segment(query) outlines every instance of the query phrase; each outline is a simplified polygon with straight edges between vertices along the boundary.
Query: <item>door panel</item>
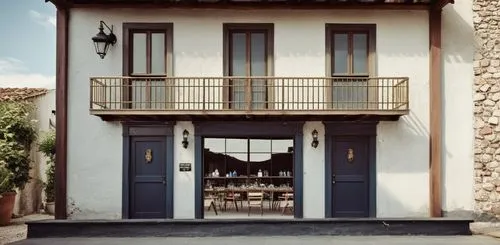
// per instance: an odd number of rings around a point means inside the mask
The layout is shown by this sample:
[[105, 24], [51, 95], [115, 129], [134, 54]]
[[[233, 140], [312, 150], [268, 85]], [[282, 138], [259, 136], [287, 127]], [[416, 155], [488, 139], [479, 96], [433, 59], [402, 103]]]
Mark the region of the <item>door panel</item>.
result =
[[333, 174], [332, 191], [332, 213], [334, 217], [369, 217], [369, 194], [368, 147], [368, 137], [352, 136], [346, 136], [344, 137], [335, 137], [333, 141], [332, 160], [332, 170]]
[[131, 196], [131, 218], [166, 218], [166, 141], [165, 137], [135, 137], [131, 139], [131, 161]]

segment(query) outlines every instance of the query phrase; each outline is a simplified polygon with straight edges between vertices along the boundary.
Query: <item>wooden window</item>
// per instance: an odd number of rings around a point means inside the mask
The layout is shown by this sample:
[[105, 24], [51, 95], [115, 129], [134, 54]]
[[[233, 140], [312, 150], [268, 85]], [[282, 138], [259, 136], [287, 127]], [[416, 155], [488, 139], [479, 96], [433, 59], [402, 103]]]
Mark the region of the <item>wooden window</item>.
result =
[[327, 97], [331, 103], [329, 103], [333, 108], [340, 109], [366, 109], [376, 107], [376, 81], [369, 78], [374, 73], [375, 59], [375, 36], [376, 26], [372, 24], [331, 24], [326, 26], [326, 39], [327, 75], [333, 78], [331, 83], [327, 90]]
[[[225, 76], [244, 77], [237, 79], [231, 79], [227, 81], [224, 101], [227, 108], [243, 110], [244, 109], [263, 109], [268, 108], [268, 103], [271, 97], [271, 92], [266, 78], [256, 78], [250, 79], [246, 77], [263, 77], [272, 75], [273, 43], [273, 24], [224, 24], [224, 48]], [[251, 100], [251, 103], [246, 103]]]
[[124, 93], [129, 103], [128, 107], [139, 109], [165, 109], [173, 107], [173, 90], [170, 83], [171, 81], [165, 78], [172, 74], [172, 28], [172, 24], [166, 23], [125, 23], [123, 26], [124, 30], [123, 35], [124, 45], [124, 76], [128, 76], [133, 77], [125, 83], [129, 86]]

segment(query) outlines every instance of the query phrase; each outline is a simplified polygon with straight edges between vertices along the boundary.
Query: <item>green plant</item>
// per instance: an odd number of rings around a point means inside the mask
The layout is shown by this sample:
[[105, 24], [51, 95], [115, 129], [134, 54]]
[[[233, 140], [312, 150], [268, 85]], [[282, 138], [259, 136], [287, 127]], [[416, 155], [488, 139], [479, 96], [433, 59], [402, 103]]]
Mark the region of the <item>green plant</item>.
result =
[[55, 184], [54, 186], [55, 180], [55, 154], [56, 142], [55, 131], [51, 130], [45, 134], [39, 143], [39, 151], [43, 153], [49, 160], [47, 162], [47, 168], [45, 172], [47, 179], [46, 183], [44, 184], [45, 190], [46, 202], [53, 202], [55, 199]]
[[0, 102], [0, 165], [4, 166], [10, 173], [9, 184], [11, 191], [15, 188], [23, 189], [25, 185], [30, 179], [29, 173], [31, 160], [29, 156], [32, 143], [36, 140], [36, 132], [34, 123], [30, 118], [30, 114], [34, 108], [32, 104], [27, 102]]
[[1, 194], [4, 193], [11, 191], [13, 188], [13, 186], [10, 180], [11, 178], [12, 173], [6, 168], [4, 166], [0, 165], [0, 197], [1, 199]]
[[54, 202], [55, 200], [55, 163], [53, 162], [48, 162], [47, 168], [45, 172], [47, 177], [47, 180], [45, 184], [44, 183], [45, 189], [45, 194], [47, 203], [48, 202]]
[[54, 130], [50, 130], [43, 136], [39, 143], [39, 151], [43, 153], [45, 156], [51, 159], [55, 156], [56, 146], [56, 141], [55, 132]]

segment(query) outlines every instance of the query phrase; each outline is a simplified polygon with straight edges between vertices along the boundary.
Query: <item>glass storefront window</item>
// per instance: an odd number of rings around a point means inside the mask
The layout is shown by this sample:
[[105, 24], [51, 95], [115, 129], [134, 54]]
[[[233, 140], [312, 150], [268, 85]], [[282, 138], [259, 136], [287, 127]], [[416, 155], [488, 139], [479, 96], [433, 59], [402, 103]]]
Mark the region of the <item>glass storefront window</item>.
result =
[[263, 216], [276, 215], [293, 217], [293, 170], [294, 166], [293, 147], [293, 139], [268, 139], [246, 138], [205, 138], [203, 160], [205, 199], [205, 217], [221, 217], [234, 218], [238, 215], [250, 215], [254, 214]]

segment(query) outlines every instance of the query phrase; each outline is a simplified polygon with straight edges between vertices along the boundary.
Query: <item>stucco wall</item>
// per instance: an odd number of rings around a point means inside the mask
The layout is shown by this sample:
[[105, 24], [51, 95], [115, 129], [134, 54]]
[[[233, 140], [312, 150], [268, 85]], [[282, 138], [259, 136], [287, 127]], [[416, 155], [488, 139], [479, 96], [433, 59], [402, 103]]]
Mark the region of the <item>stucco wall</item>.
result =
[[443, 48], [442, 52], [443, 60], [443, 92], [444, 98], [443, 103], [444, 107], [443, 112], [443, 142], [444, 146], [443, 151], [443, 210], [450, 216], [457, 216], [470, 215], [474, 205], [473, 188], [474, 184], [473, 177], [474, 154], [473, 150], [474, 140], [473, 117], [473, 56], [475, 44], [472, 20], [472, 0], [462, 0], [443, 8], [443, 35], [442, 42]]
[[[408, 76], [410, 80], [410, 115], [402, 117], [399, 122], [381, 122], [378, 127], [377, 152], [377, 215], [384, 217], [427, 216], [429, 207], [428, 174], [429, 91], [428, 20], [426, 11], [368, 11], [360, 13], [353, 11], [322, 11], [262, 10], [258, 11], [214, 10], [121, 10], [77, 9], [72, 11], [70, 21], [69, 109], [68, 146], [68, 191], [70, 218], [119, 218], [121, 210], [121, 189], [122, 157], [121, 126], [116, 123], [104, 122], [88, 113], [89, 84], [88, 76], [121, 76], [122, 62], [122, 41], [121, 23], [126, 22], [174, 22], [174, 28], [174, 75], [179, 76], [223, 76], [222, 43], [222, 23], [231, 22], [253, 23], [257, 22], [274, 23], [274, 47], [275, 51], [274, 72], [276, 76], [325, 76], [325, 23], [377, 23], [377, 76]], [[465, 2], [445, 10], [444, 17], [445, 95], [445, 136], [446, 152], [444, 162], [453, 169], [445, 168], [445, 209], [452, 211], [458, 209], [470, 210], [472, 201], [466, 195], [472, 191], [472, 148], [466, 145], [472, 141], [472, 121], [467, 111], [471, 108], [469, 99], [462, 97], [471, 93], [469, 78], [472, 70], [472, 62], [467, 52], [460, 49], [471, 44], [462, 31], [456, 32], [461, 21], [467, 22], [469, 3]], [[324, 164], [323, 143], [314, 151], [310, 150], [310, 132], [313, 127], [323, 134], [324, 130], [318, 122], [308, 122], [304, 127], [304, 217], [324, 217]], [[194, 181], [192, 173], [179, 173], [175, 169], [174, 217], [185, 218], [193, 217]], [[109, 25], [114, 25], [118, 41], [102, 61], [94, 52], [90, 37], [96, 34], [99, 20], [103, 20]], [[193, 157], [192, 148], [178, 150], [180, 136], [176, 136], [175, 164]], [[182, 127], [192, 127], [190, 123], [183, 122]], [[174, 132], [179, 133], [181, 125], [176, 127]]]
[[36, 131], [38, 135], [38, 140], [33, 145], [30, 152], [31, 164], [30, 177], [32, 178], [22, 191], [18, 191], [18, 195], [16, 195], [16, 200], [14, 210], [13, 212], [17, 215], [26, 215], [38, 212], [44, 202], [45, 202], [43, 188], [43, 183], [46, 179], [45, 172], [47, 159], [44, 156], [38, 149], [38, 143], [43, 134], [49, 130], [49, 118], [56, 119], [52, 117], [52, 110], [55, 110], [55, 89], [50, 89], [46, 94], [30, 99], [29, 101], [34, 104], [36, 108], [30, 117], [36, 121]]

